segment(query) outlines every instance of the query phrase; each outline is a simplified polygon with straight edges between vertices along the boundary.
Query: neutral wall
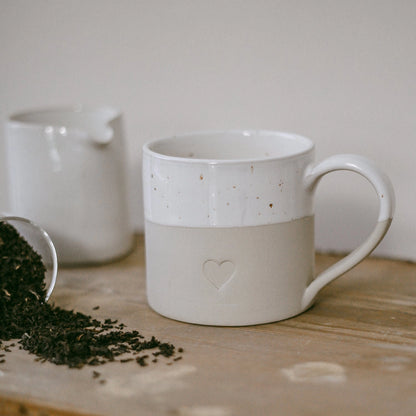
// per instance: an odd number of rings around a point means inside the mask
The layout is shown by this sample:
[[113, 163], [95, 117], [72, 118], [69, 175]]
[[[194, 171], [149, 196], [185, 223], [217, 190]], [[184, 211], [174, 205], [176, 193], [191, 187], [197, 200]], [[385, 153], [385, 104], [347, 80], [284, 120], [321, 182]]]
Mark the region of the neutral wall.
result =
[[[416, 2], [411, 0], [287, 1], [215, 1], [39, 0], [0, 0], [0, 123], [4, 122], [8, 114], [17, 110], [71, 103], [112, 104], [124, 111], [130, 178], [131, 205], [136, 229], [142, 229], [140, 170], [141, 144], [150, 139], [194, 130], [237, 128], [258, 128], [291, 131], [311, 137], [317, 144], [317, 160], [335, 153], [360, 153], [377, 161], [390, 176], [396, 188], [397, 200], [396, 216], [391, 231], [377, 251], [377, 255], [416, 260], [416, 191], [415, 186], [416, 144]], [[317, 192], [317, 247], [323, 250], [342, 251], [354, 248], [371, 229], [377, 216], [377, 199], [370, 185], [357, 175], [336, 173], [324, 179]], [[6, 208], [3, 171], [0, 204]], [[1, 156], [5, 152], [0, 143]]]

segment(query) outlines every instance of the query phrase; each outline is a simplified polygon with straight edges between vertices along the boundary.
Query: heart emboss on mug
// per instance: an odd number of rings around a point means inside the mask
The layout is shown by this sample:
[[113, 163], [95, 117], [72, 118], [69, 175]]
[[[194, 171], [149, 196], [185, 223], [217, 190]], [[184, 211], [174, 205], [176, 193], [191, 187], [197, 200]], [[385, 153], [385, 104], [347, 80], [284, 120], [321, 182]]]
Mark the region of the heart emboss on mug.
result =
[[229, 260], [220, 261], [212, 259], [208, 259], [203, 264], [203, 273], [209, 282], [218, 290], [222, 289], [226, 283], [230, 281], [234, 274], [235, 270], [235, 266], [233, 262]]

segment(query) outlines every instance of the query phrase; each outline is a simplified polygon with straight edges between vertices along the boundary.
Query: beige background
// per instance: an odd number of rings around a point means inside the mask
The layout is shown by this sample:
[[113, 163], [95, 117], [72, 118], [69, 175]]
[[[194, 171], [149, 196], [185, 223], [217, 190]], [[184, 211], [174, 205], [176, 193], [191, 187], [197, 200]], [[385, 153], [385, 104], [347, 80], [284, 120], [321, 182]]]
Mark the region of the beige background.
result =
[[[311, 137], [317, 143], [317, 159], [341, 152], [359, 153], [374, 159], [388, 172], [396, 188], [398, 203], [396, 217], [390, 232], [375, 254], [416, 260], [416, 198], [415, 181], [416, 143], [416, 1], [389, 1], [320, 1], [213, 1], [5, 0], [0, 0], [0, 124], [12, 112], [29, 108], [74, 103], [115, 105], [124, 111], [132, 214], [136, 230], [143, 227], [140, 178], [141, 145], [149, 139], [193, 130], [235, 128], [258, 128], [291, 131]], [[356, 246], [375, 223], [378, 202], [370, 186], [362, 179], [351, 174], [336, 173], [325, 179], [319, 187], [317, 199], [317, 245], [319, 249], [342, 251]], [[5, 172], [1, 171], [0, 209], [7, 209]], [[1, 167], [4, 165], [4, 149], [0, 139]]]

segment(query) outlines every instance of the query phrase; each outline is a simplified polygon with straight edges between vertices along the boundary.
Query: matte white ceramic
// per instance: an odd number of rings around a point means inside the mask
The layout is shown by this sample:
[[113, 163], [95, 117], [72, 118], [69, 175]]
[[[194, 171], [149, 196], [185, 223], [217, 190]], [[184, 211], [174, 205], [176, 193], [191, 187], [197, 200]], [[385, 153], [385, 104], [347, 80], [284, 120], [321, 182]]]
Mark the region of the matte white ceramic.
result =
[[[363, 260], [379, 243], [390, 226], [394, 209], [394, 192], [389, 179], [372, 161], [356, 155], [335, 155], [315, 165], [313, 143], [308, 139], [297, 135], [270, 131], [225, 131], [197, 133], [157, 140], [145, 145], [143, 155], [143, 176], [146, 237], [147, 296], [151, 307], [166, 317], [193, 323], [215, 325], [249, 325], [281, 320], [299, 314], [311, 306], [320, 289]], [[314, 278], [314, 219], [313, 200], [316, 187], [323, 175], [336, 170], [349, 170], [363, 175], [373, 186], [379, 198], [380, 208], [377, 224], [369, 238], [353, 252], [318, 276]]]
[[59, 108], [21, 113], [12, 115], [6, 126], [6, 140], [11, 212], [15, 215], [31, 218], [48, 232], [55, 243], [60, 263], [69, 264], [97, 263], [114, 259], [129, 251], [132, 241], [132, 232], [129, 221], [127, 201], [123, 136], [121, 114], [116, 110], [108, 107], [88, 108], [78, 106], [69, 108]]

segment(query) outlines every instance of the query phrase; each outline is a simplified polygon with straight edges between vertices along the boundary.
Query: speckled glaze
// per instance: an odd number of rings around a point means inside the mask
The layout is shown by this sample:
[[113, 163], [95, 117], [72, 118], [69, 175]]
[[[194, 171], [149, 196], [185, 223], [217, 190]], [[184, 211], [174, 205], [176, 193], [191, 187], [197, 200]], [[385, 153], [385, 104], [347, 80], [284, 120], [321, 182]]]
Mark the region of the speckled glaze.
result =
[[[312, 195], [304, 191], [303, 178], [302, 174], [313, 161], [313, 143], [306, 138], [282, 133], [277, 134], [270, 132], [231, 131], [226, 133], [205, 133], [198, 136], [190, 135], [160, 141], [144, 147], [143, 163], [145, 216], [147, 220], [160, 224], [196, 227], [228, 227], [251, 226], [285, 222], [304, 217], [312, 214]], [[171, 157], [163, 155], [157, 151], [163, 151], [165, 155], [176, 155]]]
[[[334, 155], [315, 165], [313, 144], [309, 139], [293, 134], [265, 131], [223, 131], [196, 133], [159, 140], [146, 144], [143, 153], [143, 178], [146, 236], [147, 293], [150, 306], [161, 314], [174, 319], [206, 325], [252, 325], [285, 319], [305, 311], [313, 302], [318, 292], [326, 285], [359, 263], [378, 245], [390, 226], [394, 209], [394, 191], [388, 178], [371, 160], [355, 155]], [[314, 278], [314, 223], [313, 201], [316, 188], [322, 176], [337, 170], [349, 170], [364, 176], [373, 186], [379, 198], [380, 206], [378, 221], [372, 233], [356, 250]]]

